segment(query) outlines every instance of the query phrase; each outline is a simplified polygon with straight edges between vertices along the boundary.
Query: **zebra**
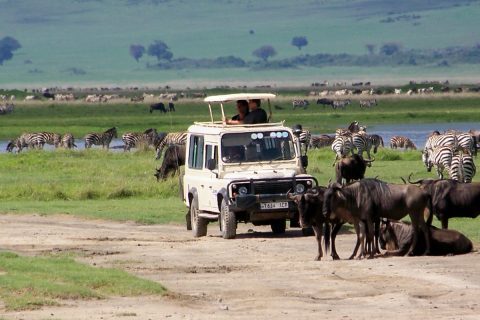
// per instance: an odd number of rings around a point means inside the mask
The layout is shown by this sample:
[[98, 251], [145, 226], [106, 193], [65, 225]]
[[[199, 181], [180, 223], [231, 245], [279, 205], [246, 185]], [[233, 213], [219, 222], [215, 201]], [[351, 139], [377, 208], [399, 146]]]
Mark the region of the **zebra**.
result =
[[35, 148], [42, 149], [44, 144], [46, 143], [43, 136], [37, 133], [24, 133], [17, 138], [9, 142], [9, 143], [6, 148], [7, 152], [12, 152], [14, 148], [17, 148], [17, 153], [21, 152], [24, 148]]
[[164, 147], [171, 144], [177, 144], [181, 145], [186, 144], [187, 134], [186, 132], [172, 132], [174, 133], [169, 133], [154, 142], [156, 153], [155, 159], [160, 159]]
[[331, 146], [335, 138], [334, 136], [324, 135], [320, 135], [322, 136], [312, 136], [311, 140], [310, 141], [310, 148], [319, 148]]
[[64, 148], [68, 149], [72, 149], [77, 147], [75, 143], [75, 141], [74, 136], [70, 133], [66, 133], [62, 136], [60, 145]]
[[56, 148], [61, 144], [61, 140], [62, 138], [60, 134], [49, 132], [41, 132], [39, 133], [34, 133], [37, 135], [37, 139], [39, 139], [39, 141], [42, 141], [42, 146], [41, 146], [43, 149], [43, 145], [46, 144], [52, 145]]
[[369, 108], [373, 106], [373, 105], [377, 106], [378, 104], [377, 100], [376, 99], [372, 99], [370, 100], [360, 100], [359, 102], [360, 108]]
[[113, 127], [109, 129], [102, 133], [91, 133], [87, 134], [84, 138], [85, 142], [85, 149], [91, 148], [92, 145], [102, 145], [102, 148], [105, 148], [109, 149], [109, 145], [110, 143], [113, 138], [117, 138], [117, 131], [116, 127]]
[[345, 109], [346, 106], [350, 104], [351, 104], [351, 100], [349, 99], [345, 100], [335, 100], [333, 103], [333, 109], [338, 109], [340, 108]]
[[309, 104], [308, 100], [293, 100], [292, 103], [293, 109], [296, 109], [298, 107], [303, 107], [305, 109], [307, 108]]
[[469, 133], [457, 133], [456, 136], [457, 143], [457, 147], [465, 148], [466, 149], [472, 154], [476, 156], [477, 154], [477, 143], [476, 138]]
[[446, 169], [450, 176], [451, 173], [451, 166], [453, 155], [453, 149], [448, 146], [440, 146], [433, 149], [429, 149], [426, 151], [422, 151], [422, 160], [426, 167], [429, 173], [434, 165], [437, 169], [438, 178], [443, 179], [443, 170]]
[[337, 136], [332, 143], [331, 147], [332, 151], [334, 151], [336, 155], [335, 159], [332, 165], [334, 166], [337, 160], [347, 156], [350, 152], [353, 157], [353, 150], [354, 146], [352, 140], [352, 138], [347, 136]]
[[402, 136], [392, 136], [390, 140], [390, 148], [394, 149], [401, 148], [416, 150], [417, 149], [415, 145], [409, 138]]
[[373, 153], [376, 154], [379, 146], [380, 146], [384, 147], [384, 143], [383, 138], [379, 135], [375, 134], [371, 134], [370, 137], [371, 143], [374, 149], [373, 148]]
[[472, 182], [473, 177], [476, 172], [476, 167], [474, 163], [473, 158], [470, 154], [461, 152], [455, 154], [452, 158], [450, 170], [450, 178], [461, 182], [468, 183]]
[[372, 146], [372, 142], [370, 138], [366, 133], [365, 131], [360, 131], [357, 133], [353, 133], [352, 136], [352, 142], [354, 146], [357, 150], [357, 154], [363, 157], [363, 152], [366, 151], [367, 153], [368, 159], [371, 160], [370, 151]]
[[153, 145], [155, 137], [157, 136], [157, 130], [154, 128], [149, 128], [142, 133], [134, 132], [128, 132], [123, 134], [122, 136], [122, 140], [124, 143], [124, 151], [129, 151], [131, 147], [132, 148], [137, 147], [142, 143], [148, 146]]
[[435, 148], [439, 146], [449, 146], [454, 147], [458, 145], [458, 143], [457, 138], [455, 133], [449, 132], [442, 134], [441, 135], [438, 131], [434, 131], [427, 139], [427, 140], [425, 144], [424, 151]]

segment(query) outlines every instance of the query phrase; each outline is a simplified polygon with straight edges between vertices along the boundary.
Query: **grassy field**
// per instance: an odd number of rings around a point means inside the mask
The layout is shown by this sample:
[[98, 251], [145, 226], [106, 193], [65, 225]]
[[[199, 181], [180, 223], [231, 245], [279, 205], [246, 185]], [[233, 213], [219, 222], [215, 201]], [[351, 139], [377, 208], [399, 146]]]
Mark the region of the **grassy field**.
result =
[[[119, 130], [119, 139], [122, 133], [130, 131], [142, 131], [148, 128], [153, 127], [160, 131], [165, 131], [169, 132], [186, 130], [194, 121], [209, 121], [208, 106], [202, 102], [190, 100], [176, 102], [176, 108], [177, 112], [164, 115], [157, 112], [150, 114], [148, 110], [148, 103], [136, 104], [128, 103], [96, 105], [78, 103], [68, 104], [44, 102], [29, 104], [18, 104], [14, 113], [1, 118], [0, 139], [10, 140], [24, 132], [49, 131], [62, 133], [71, 132], [78, 139], [90, 132], [101, 132], [115, 125]], [[298, 91], [286, 95], [282, 94], [271, 104], [280, 106], [283, 110], [276, 110], [272, 105], [274, 121], [284, 121], [290, 126], [299, 123], [315, 133], [324, 133], [333, 132], [335, 128], [347, 126], [351, 121], [356, 120], [368, 126], [377, 124], [400, 123], [424, 123], [435, 122], [480, 121], [480, 97], [464, 97], [444, 96], [433, 98], [425, 98], [411, 99], [407, 98], [379, 97], [379, 105], [370, 110], [360, 110], [357, 99], [344, 111], [333, 111], [315, 104], [316, 99], [310, 99], [311, 104], [308, 109], [292, 111], [291, 100], [302, 92]], [[225, 113], [230, 116], [234, 114], [233, 104], [227, 104]], [[214, 108], [215, 115], [220, 116], [219, 108]]]
[[135, 296], [159, 294], [164, 294], [166, 289], [155, 282], [137, 278], [123, 271], [109, 268], [96, 268], [75, 262], [72, 258], [67, 256], [23, 257], [13, 253], [5, 252], [0, 252], [0, 269], [2, 273], [0, 277], [0, 297], [5, 305], [6, 310], [15, 310], [36, 309], [46, 305], [59, 305], [62, 300], [78, 300], [99, 299], [110, 295], [121, 296]]

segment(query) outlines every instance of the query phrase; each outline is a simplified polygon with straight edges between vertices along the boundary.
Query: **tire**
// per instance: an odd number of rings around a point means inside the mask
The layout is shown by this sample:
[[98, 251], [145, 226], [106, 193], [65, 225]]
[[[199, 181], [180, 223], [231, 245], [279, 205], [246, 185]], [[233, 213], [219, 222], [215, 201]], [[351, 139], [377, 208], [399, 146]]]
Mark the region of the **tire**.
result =
[[230, 210], [229, 211], [228, 205], [225, 199], [223, 199], [221, 205], [221, 210], [220, 221], [221, 225], [222, 237], [225, 239], [231, 239], [235, 238], [236, 234], [236, 229], [237, 225], [236, 220], [235, 213]]
[[280, 219], [278, 220], [274, 220], [271, 224], [271, 228], [274, 234], [281, 234], [285, 233], [286, 227], [286, 220], [284, 219]]
[[190, 210], [191, 226], [193, 232], [193, 236], [196, 237], [201, 237], [206, 236], [207, 232], [207, 227], [208, 221], [198, 216], [198, 215], [200, 211], [198, 207], [198, 202], [199, 201], [194, 198], [190, 206]]

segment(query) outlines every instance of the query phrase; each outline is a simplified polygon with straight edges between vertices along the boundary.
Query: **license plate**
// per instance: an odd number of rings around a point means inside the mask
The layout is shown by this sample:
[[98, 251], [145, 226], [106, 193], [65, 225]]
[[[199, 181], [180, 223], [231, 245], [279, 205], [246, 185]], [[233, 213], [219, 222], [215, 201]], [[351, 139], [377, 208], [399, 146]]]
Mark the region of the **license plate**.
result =
[[288, 208], [288, 202], [269, 202], [265, 203], [260, 203], [260, 209], [264, 210], [273, 209], [281, 209]]

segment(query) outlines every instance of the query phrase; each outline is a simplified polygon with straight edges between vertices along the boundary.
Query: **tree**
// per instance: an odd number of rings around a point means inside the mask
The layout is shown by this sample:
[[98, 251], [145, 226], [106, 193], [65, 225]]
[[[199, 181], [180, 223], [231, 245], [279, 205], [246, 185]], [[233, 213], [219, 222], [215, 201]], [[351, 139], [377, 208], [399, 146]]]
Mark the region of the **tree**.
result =
[[296, 47], [300, 50], [301, 50], [301, 48], [308, 45], [308, 41], [306, 37], [302, 36], [297, 36], [292, 38], [291, 45], [292, 45]]
[[375, 52], [376, 45], [372, 44], [366, 44], [365, 47], [370, 55], [373, 55]]
[[2, 65], [4, 61], [10, 60], [13, 56], [13, 52], [21, 48], [20, 44], [15, 38], [7, 36], [0, 40], [0, 65]]
[[381, 46], [379, 51], [383, 54], [389, 56], [393, 55], [401, 51], [401, 49], [402, 45], [398, 43], [394, 42], [387, 42], [389, 43], [385, 43]]
[[164, 59], [169, 61], [172, 59], [173, 55], [166, 43], [160, 40], [157, 40], [150, 44], [147, 51], [148, 55], [157, 57], [157, 60], [161, 60]]
[[131, 46], [130, 44], [130, 55], [138, 62], [141, 57], [142, 57], [146, 50], [144, 46], [132, 44]]
[[276, 51], [271, 45], [265, 45], [253, 51], [252, 54], [253, 55], [267, 62], [268, 58], [275, 56], [277, 52]]

